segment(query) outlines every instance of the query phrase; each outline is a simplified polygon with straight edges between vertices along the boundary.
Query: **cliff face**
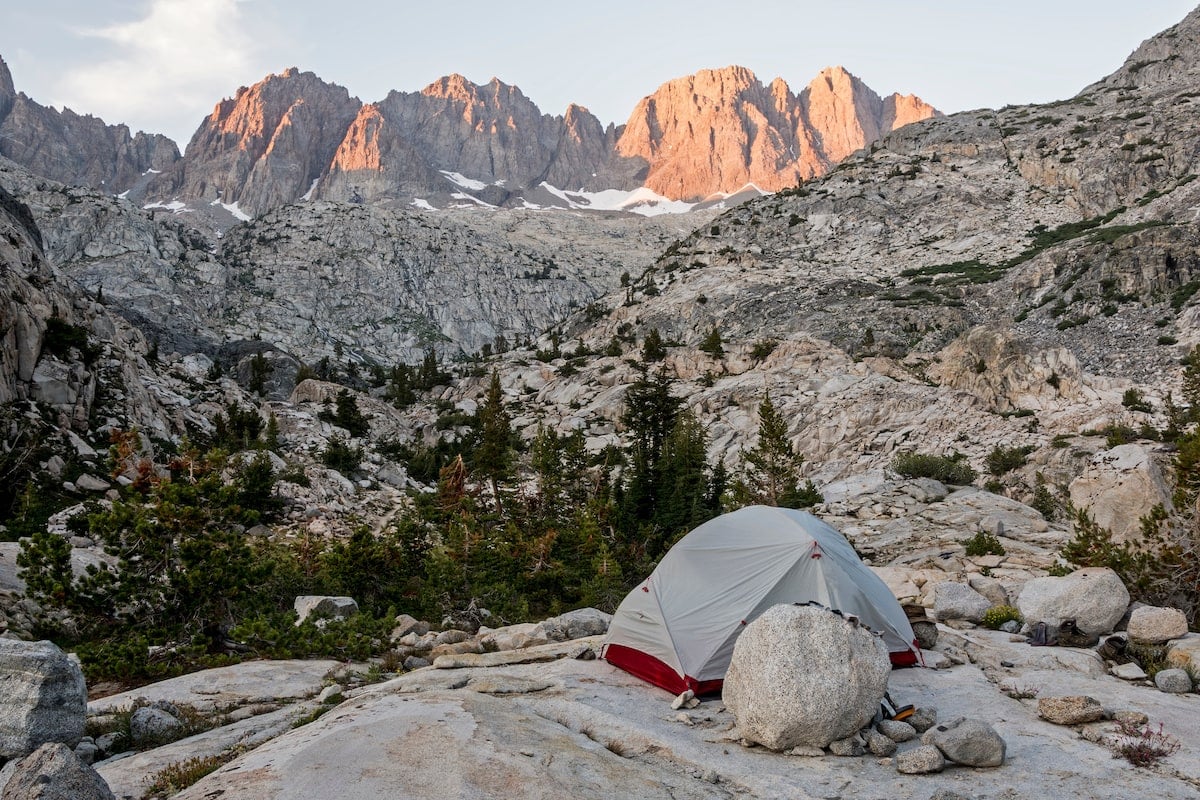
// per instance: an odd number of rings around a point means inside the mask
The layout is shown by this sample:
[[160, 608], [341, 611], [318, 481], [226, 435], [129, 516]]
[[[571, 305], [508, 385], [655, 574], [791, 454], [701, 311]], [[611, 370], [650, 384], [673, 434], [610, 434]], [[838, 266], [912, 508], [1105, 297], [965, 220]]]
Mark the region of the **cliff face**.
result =
[[894, 95], [884, 100], [841, 67], [826, 68], [797, 96], [779, 77], [766, 87], [748, 70], [739, 66], [706, 71], [668, 82], [640, 102], [630, 118], [616, 147], [622, 157], [640, 157], [650, 165], [645, 184], [658, 193], [676, 199], [699, 200], [715, 192], [732, 193], [751, 183], [766, 191], [774, 191], [826, 172], [833, 164], [897, 127], [938, 114], [932, 107], [916, 98]]
[[179, 196], [206, 202], [236, 203], [247, 213], [255, 213], [300, 199], [327, 169], [341, 140], [362, 105], [343, 88], [323, 81], [312, 73], [291, 69], [277, 75], [272, 75], [252, 87], [240, 89], [235, 97], [221, 101], [192, 137], [183, 160], [171, 175], [163, 177], [154, 191], [159, 196]]
[[8, 66], [0, 58], [0, 155], [22, 164], [35, 173], [65, 183], [102, 188], [113, 193], [120, 193], [136, 185], [148, 170], [168, 170], [180, 157], [176, 144], [164, 136], [141, 133], [132, 134], [126, 125], [107, 125], [103, 120], [66, 109], [60, 112], [41, 105], [16, 90]]

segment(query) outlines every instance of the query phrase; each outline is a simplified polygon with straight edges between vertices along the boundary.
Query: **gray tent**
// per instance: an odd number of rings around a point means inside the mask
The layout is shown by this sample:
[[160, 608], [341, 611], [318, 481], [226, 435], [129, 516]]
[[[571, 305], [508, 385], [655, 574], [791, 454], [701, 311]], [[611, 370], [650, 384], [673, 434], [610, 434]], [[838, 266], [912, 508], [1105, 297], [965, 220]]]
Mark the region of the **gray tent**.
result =
[[805, 511], [752, 505], [710, 520], [684, 536], [666, 555], [652, 574], [626, 597], [614, 615], [601, 655], [610, 663], [676, 694], [689, 688], [700, 694], [718, 690], [728, 668], [735, 640], [744, 626], [773, 605], [814, 602], [856, 617], [885, 640], [895, 665], [917, 664], [920, 655], [907, 617], [888, 587], [859, 558], [842, 534]]

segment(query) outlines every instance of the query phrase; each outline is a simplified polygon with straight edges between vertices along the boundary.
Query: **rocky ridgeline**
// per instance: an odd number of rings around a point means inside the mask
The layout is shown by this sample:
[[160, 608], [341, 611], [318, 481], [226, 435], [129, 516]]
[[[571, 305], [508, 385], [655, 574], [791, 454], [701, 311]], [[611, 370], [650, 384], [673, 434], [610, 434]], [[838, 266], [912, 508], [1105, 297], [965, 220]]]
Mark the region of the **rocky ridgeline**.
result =
[[520, 207], [531, 202], [562, 206], [564, 200], [543, 189], [543, 183], [565, 191], [629, 191], [644, 186], [665, 198], [694, 202], [739, 192], [751, 183], [768, 192], [826, 172], [836, 161], [897, 127], [938, 113], [916, 97], [895, 95], [883, 99], [842, 68], [827, 68], [797, 95], [779, 78], [766, 87], [746, 68], [729, 66], [670, 81], [642, 100], [624, 126], [604, 125], [584, 107], [572, 104], [561, 117], [544, 114], [518, 88], [494, 79], [480, 86], [457, 74], [441, 78], [418, 92], [392, 92], [380, 102], [363, 104], [344, 89], [294, 68], [272, 76], [218, 104], [193, 137], [184, 157], [151, 185], [148, 198], [234, 204], [253, 216], [304, 197], [356, 202], [416, 199], [441, 206], [461, 202]]
[[35, 173], [63, 183], [92, 186], [116, 194], [146, 183], [155, 173], [167, 170], [181, 156], [174, 142], [164, 136], [139, 132], [132, 135], [126, 125], [109, 125], [90, 115], [81, 115], [68, 108], [59, 111], [39, 104], [15, 89], [12, 76], [7, 65], [0, 58], [0, 155], [22, 164]]

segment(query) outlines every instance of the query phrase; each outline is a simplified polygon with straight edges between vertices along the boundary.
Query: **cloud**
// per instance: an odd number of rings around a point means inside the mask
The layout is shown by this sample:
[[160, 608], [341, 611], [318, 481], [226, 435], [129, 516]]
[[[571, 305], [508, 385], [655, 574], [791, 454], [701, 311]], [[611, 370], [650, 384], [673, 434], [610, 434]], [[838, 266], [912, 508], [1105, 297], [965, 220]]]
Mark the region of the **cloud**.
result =
[[110, 123], [124, 122], [135, 128], [168, 134], [183, 144], [211, 106], [256, 73], [252, 69], [257, 48], [241, 19], [244, 0], [150, 0], [145, 17], [104, 27], [79, 31], [80, 35], [101, 41], [105, 51], [98, 61], [73, 67], [63, 75], [55, 93], [64, 104], [79, 112], [97, 114]]

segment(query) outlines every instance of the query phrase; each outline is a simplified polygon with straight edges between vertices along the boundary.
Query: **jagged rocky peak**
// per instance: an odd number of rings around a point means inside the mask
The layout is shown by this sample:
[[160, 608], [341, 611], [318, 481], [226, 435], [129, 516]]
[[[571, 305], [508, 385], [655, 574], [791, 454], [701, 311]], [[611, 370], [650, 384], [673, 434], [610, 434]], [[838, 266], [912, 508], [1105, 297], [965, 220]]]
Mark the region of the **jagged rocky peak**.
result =
[[178, 194], [190, 198], [234, 204], [251, 215], [303, 197], [324, 173], [362, 103], [344, 88], [294, 67], [269, 77], [252, 86], [240, 88], [235, 96], [221, 101], [192, 137], [187, 149], [187, 157], [174, 174], [164, 179], [156, 189], [159, 195]]
[[15, 87], [11, 72], [3, 58], [0, 56], [0, 98], [6, 97], [11, 98], [15, 93]]
[[23, 165], [39, 175], [61, 182], [94, 187], [117, 193], [133, 188], [145, 179], [152, 170], [160, 171], [168, 169], [180, 158], [176, 143], [164, 136], [139, 132], [133, 136], [126, 125], [108, 125], [101, 119], [88, 115], [79, 115], [67, 107], [60, 111], [39, 104], [21, 92], [17, 92], [9, 67], [0, 58], [0, 155]]
[[782, 77], [765, 86], [746, 67], [730, 66], [722, 69], [706, 70], [665, 83], [638, 104], [617, 145], [620, 156], [644, 158], [649, 165], [645, 185], [669, 198], [699, 200], [716, 192], [733, 193], [750, 184], [771, 192], [826, 172], [833, 164], [898, 126], [938, 114], [935, 109], [917, 98], [893, 95], [885, 101], [842, 67], [825, 68], [800, 95], [794, 95]]

